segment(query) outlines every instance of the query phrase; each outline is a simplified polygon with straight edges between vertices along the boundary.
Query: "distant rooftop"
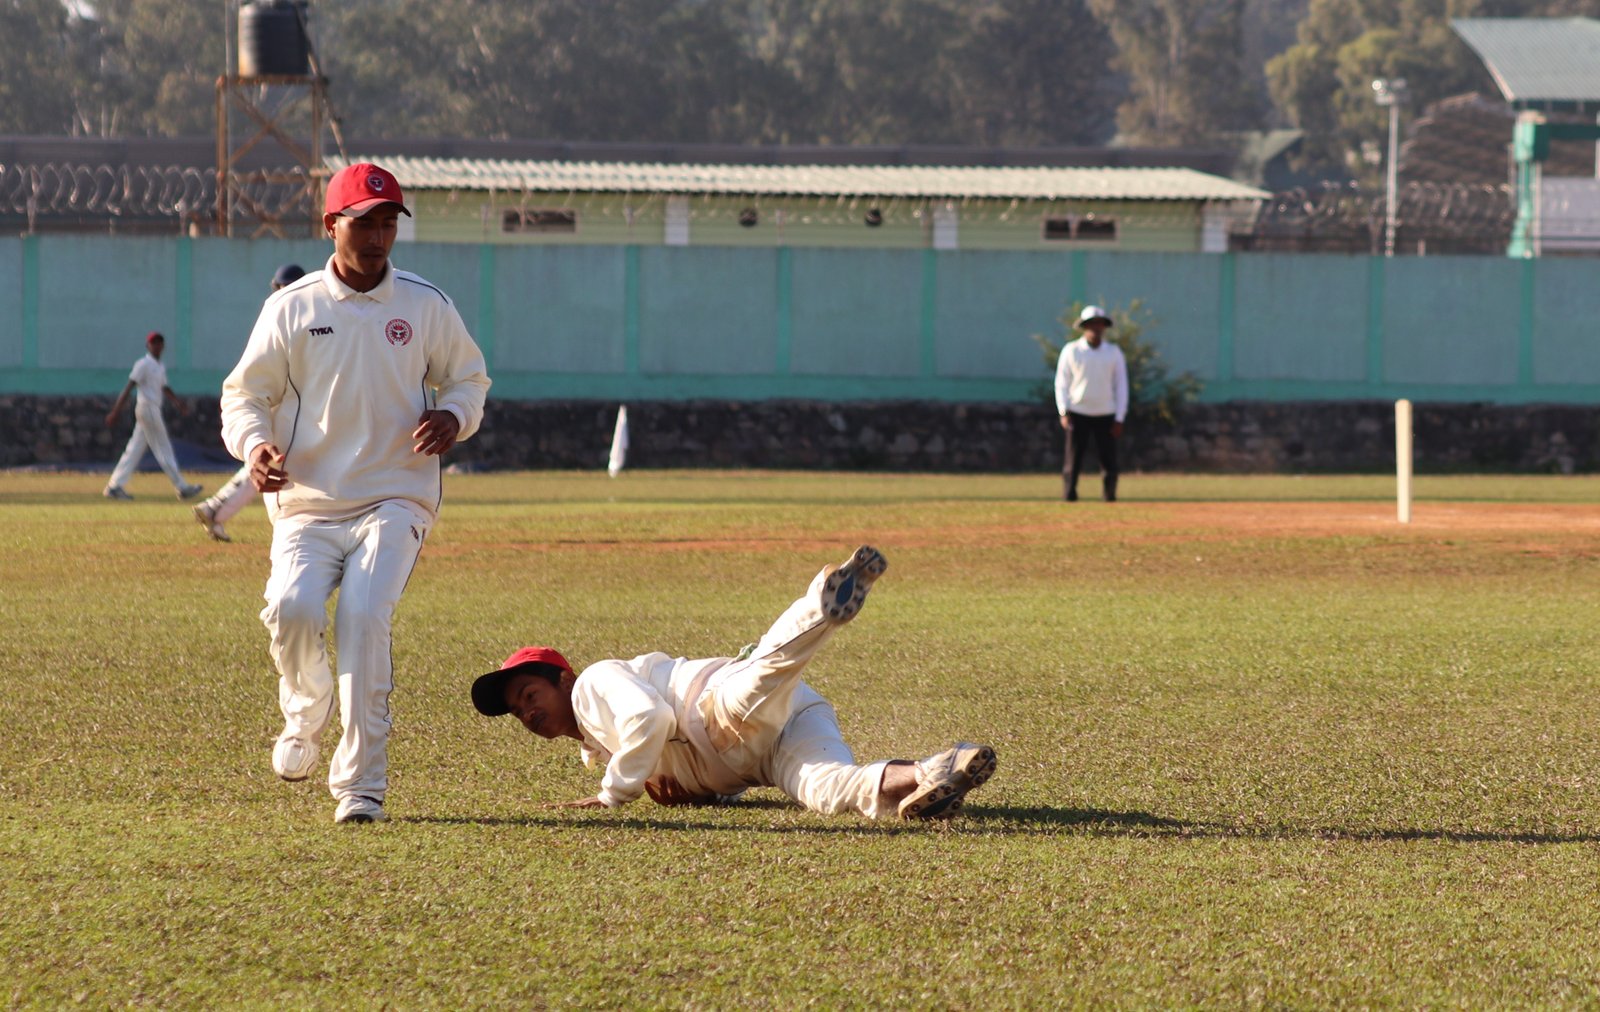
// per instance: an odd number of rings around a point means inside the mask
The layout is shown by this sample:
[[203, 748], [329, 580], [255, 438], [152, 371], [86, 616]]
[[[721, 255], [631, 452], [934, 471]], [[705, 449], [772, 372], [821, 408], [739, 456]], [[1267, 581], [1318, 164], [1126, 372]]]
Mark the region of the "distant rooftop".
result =
[[[704, 164], [407, 157], [391, 154], [353, 156], [350, 161], [374, 161], [391, 170], [406, 188], [525, 191], [530, 192], [571, 191], [635, 193], [771, 195], [839, 195], [918, 198], [1188, 200], [1258, 200], [1270, 197], [1266, 191], [1184, 167], [1102, 167], [845, 164]], [[329, 157], [329, 167], [341, 168], [345, 161]]]
[[1506, 100], [1517, 108], [1580, 111], [1600, 110], [1600, 21], [1582, 17], [1562, 18], [1465, 18], [1452, 20], [1452, 28], [1481, 57]]

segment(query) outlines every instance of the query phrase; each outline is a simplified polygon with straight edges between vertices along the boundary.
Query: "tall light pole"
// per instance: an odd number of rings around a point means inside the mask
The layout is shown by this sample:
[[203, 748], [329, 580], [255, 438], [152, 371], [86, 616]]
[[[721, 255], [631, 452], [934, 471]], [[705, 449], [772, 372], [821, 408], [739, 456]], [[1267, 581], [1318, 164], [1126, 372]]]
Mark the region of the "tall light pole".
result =
[[1380, 107], [1387, 107], [1389, 114], [1386, 174], [1385, 256], [1390, 257], [1394, 256], [1396, 221], [1399, 108], [1406, 94], [1406, 81], [1402, 78], [1388, 79], [1380, 78], [1372, 81], [1371, 86], [1375, 94], [1375, 100]]

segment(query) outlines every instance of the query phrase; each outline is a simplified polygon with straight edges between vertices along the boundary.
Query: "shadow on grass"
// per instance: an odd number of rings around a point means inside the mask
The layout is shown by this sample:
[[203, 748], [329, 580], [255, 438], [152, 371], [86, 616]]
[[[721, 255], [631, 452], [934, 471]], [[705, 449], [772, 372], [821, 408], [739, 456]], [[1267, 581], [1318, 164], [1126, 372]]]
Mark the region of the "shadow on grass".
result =
[[[1095, 809], [1038, 807], [1026, 808], [969, 807], [963, 813], [966, 821], [983, 827], [986, 832], [1007, 832], [1006, 822], [1022, 827], [1052, 826], [1087, 835], [1139, 837], [1270, 839], [1299, 839], [1364, 842], [1405, 842], [1431, 840], [1464, 843], [1565, 844], [1600, 842], [1600, 833], [1509, 832], [1411, 828], [1404, 827], [1359, 829], [1327, 826], [1287, 825], [1241, 825], [1215, 821], [1178, 819], [1142, 811], [1118, 811]], [[1021, 828], [1022, 832], [1037, 831]]]
[[[1358, 829], [1326, 826], [1242, 825], [1215, 821], [1172, 818], [1142, 811], [1120, 811], [1086, 808], [968, 806], [957, 820], [929, 823], [872, 822], [854, 817], [806, 817], [799, 805], [779, 799], [749, 799], [727, 806], [646, 809], [651, 815], [620, 818], [607, 813], [572, 810], [501, 816], [413, 816], [396, 818], [400, 823], [540, 828], [583, 828], [596, 825], [653, 831], [676, 831], [830, 835], [936, 830], [1004, 836], [1064, 835], [1145, 838], [1269, 840], [1316, 840], [1362, 842], [1407, 842], [1431, 840], [1473, 844], [1563, 844], [1600, 842], [1600, 833], [1507, 832], [1409, 828]], [[759, 824], [723, 817], [723, 813], [755, 813], [763, 810], [805, 817], [805, 821]]]

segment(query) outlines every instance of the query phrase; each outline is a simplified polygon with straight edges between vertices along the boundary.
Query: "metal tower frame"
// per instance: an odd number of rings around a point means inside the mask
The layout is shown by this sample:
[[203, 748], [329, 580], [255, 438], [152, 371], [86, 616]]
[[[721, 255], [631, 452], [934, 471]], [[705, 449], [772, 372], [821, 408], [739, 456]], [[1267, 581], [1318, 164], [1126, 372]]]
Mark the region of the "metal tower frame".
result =
[[[217, 234], [234, 237], [236, 218], [254, 226], [251, 237], [270, 234], [286, 238], [296, 230], [291, 215], [273, 213], [255, 202], [246, 191], [247, 185], [258, 184], [301, 187], [291, 203], [309, 205], [308, 218], [303, 221], [312, 237], [321, 236], [321, 199], [327, 178], [323, 166], [322, 136], [325, 125], [336, 124], [327, 100], [328, 79], [318, 74], [305, 75], [219, 76], [216, 87], [217, 143]], [[276, 141], [302, 171], [275, 169], [240, 170], [241, 159], [268, 139]], [[242, 113], [254, 130], [241, 144], [232, 142], [228, 116], [233, 108]], [[288, 120], [310, 102], [310, 143], [293, 136]], [[269, 111], [257, 99], [261, 85], [296, 89]]]

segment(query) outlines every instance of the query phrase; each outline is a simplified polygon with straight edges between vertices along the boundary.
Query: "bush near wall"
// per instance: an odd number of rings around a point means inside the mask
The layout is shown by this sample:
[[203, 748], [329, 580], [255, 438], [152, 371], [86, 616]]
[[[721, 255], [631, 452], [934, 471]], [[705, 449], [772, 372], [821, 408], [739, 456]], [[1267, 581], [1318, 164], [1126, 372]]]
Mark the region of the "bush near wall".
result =
[[[1052, 408], [1041, 404], [865, 403], [688, 401], [630, 403], [630, 468], [758, 468], [970, 472], [1056, 472], [1061, 468], [1062, 434]], [[1123, 448], [1129, 470], [1236, 472], [1388, 472], [1394, 468], [1393, 404], [1387, 401], [1279, 403], [1247, 402], [1191, 405], [1177, 427], [1130, 414]], [[1600, 411], [1587, 407], [1552, 405], [1423, 404], [1415, 410], [1417, 466], [1422, 470], [1575, 473], [1600, 470]], [[490, 401], [481, 432], [448, 455], [460, 467], [490, 469], [604, 469], [618, 405], [591, 401]], [[109, 465], [121, 452], [132, 424], [126, 411], [113, 431], [103, 425], [112, 396], [0, 396], [0, 467]], [[220, 441], [216, 399], [192, 398], [190, 415], [167, 418], [172, 437], [209, 452], [218, 470], [230, 466]]]

